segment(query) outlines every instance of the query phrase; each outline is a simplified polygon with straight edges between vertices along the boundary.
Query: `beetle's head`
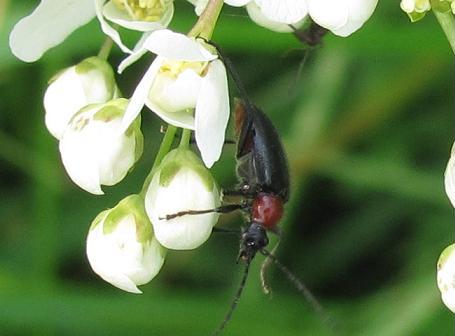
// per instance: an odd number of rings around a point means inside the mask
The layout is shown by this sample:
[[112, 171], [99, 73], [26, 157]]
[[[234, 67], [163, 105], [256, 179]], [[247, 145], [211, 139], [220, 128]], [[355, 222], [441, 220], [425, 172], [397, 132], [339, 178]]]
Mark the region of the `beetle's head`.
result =
[[256, 253], [261, 250], [268, 245], [269, 241], [267, 236], [266, 231], [262, 225], [256, 222], [252, 222], [249, 226], [243, 233], [241, 237], [240, 244], [240, 250], [238, 258], [244, 260], [248, 262], [252, 260]]

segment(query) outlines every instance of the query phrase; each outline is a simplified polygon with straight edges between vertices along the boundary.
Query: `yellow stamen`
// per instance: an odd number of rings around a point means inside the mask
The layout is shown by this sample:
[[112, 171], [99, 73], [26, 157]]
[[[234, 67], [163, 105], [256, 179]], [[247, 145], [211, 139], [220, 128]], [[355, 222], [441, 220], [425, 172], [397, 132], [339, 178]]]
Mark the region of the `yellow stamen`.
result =
[[206, 73], [208, 62], [199, 62], [177, 61], [165, 61], [160, 68], [160, 73], [165, 74], [174, 78], [177, 78], [180, 73], [187, 69], [191, 69], [199, 75], [203, 77]]
[[134, 20], [152, 22], [159, 21], [170, 4], [171, 4], [172, 0], [111, 0], [117, 8], [127, 13], [130, 18]]

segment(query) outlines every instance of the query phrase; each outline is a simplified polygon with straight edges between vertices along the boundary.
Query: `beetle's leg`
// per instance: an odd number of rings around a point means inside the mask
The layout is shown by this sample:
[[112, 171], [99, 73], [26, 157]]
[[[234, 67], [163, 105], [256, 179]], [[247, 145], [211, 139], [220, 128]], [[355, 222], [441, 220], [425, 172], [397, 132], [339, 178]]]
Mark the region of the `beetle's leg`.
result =
[[[236, 143], [236, 141], [232, 139], [225, 139], [224, 144], [225, 145], [237, 144]], [[193, 144], [197, 143], [196, 142], [196, 140], [193, 134], [190, 140], [190, 143]]]
[[[260, 271], [260, 275], [261, 283], [263, 291], [266, 295], [271, 294], [272, 290], [269, 284], [268, 277], [268, 271], [273, 261], [272, 257], [269, 256], [271, 255], [266, 255], [266, 257], [261, 266]], [[270, 252], [270, 254], [274, 256], [275, 255], [280, 243], [280, 234], [278, 240], [275, 245]]]
[[[224, 144], [224, 145], [231, 144], [236, 144], [236, 140], [230, 139], [225, 139]], [[160, 133], [164, 134], [165, 132], [166, 134], [167, 126], [163, 125], [162, 125], [160, 127]], [[190, 143], [192, 144], [196, 143], [196, 141], [194, 133], [191, 134]], [[174, 137], [176, 138], [180, 138], [181, 136], [181, 132], [177, 133], [176, 133]]]
[[236, 189], [232, 189], [224, 190], [223, 188], [222, 192], [224, 196], [238, 196], [253, 197], [257, 195], [258, 193], [257, 189], [252, 189], [249, 185], [245, 184]]
[[241, 233], [241, 231], [237, 229], [228, 229], [224, 228], [214, 227], [212, 232], [221, 233], [235, 234], [237, 235]]
[[164, 219], [168, 220], [187, 215], [195, 215], [211, 213], [227, 213], [232, 212], [236, 210], [243, 209], [245, 209], [248, 205], [244, 203], [240, 203], [242, 204], [233, 204], [223, 205], [219, 207], [211, 209], [201, 210], [188, 210], [182, 211], [172, 214], [165, 215], [164, 217], [159, 217], [159, 219]]
[[224, 196], [246, 196], [250, 193], [249, 192], [242, 189], [235, 189], [231, 190], [224, 190], [222, 191]]

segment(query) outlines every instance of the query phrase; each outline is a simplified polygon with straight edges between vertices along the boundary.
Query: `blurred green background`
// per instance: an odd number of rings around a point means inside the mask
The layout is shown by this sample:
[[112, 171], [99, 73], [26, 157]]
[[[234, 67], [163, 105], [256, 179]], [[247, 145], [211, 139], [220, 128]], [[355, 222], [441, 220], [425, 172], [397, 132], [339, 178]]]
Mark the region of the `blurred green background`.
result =
[[[436, 261], [442, 249], [454, 240], [454, 211], [444, 193], [443, 174], [454, 137], [454, 57], [442, 32], [431, 14], [419, 23], [411, 24], [397, 2], [381, 1], [374, 15], [363, 28], [349, 38], [327, 36], [322, 47], [312, 52], [301, 73], [299, 69], [304, 54], [302, 47], [291, 35], [274, 33], [253, 24], [242, 9], [224, 8], [214, 36], [237, 67], [253, 99], [273, 119], [284, 141], [291, 168], [292, 196], [281, 224], [285, 233], [278, 254], [284, 263], [303, 279], [338, 323], [337, 335], [453, 335], [455, 326], [452, 314], [442, 305], [436, 285]], [[85, 237], [91, 221], [100, 211], [113, 206], [126, 195], [140, 190], [162, 136], [159, 130], [162, 122], [146, 110], [143, 114], [144, 155], [134, 171], [117, 186], [103, 189], [108, 193], [103, 197], [87, 194], [70, 182], [59, 159], [58, 145], [45, 129], [42, 99], [47, 80], [57, 71], [97, 53], [104, 39], [95, 20], [78, 30], [63, 44], [51, 50], [38, 63], [26, 64], [14, 58], [7, 47], [8, 35], [14, 23], [33, 9], [39, 1], [4, 1], [0, 2], [0, 191], [0, 335], [209, 335], [221, 321], [237, 288], [242, 267], [235, 263], [238, 251], [238, 237], [214, 233], [210, 240], [197, 250], [170, 252], [161, 273], [137, 295], [125, 293], [104, 282], [92, 272], [85, 257]], [[263, 295], [259, 279], [259, 267], [264, 257], [258, 256], [253, 264], [244, 295], [224, 335], [331, 335], [330, 330], [281, 273], [275, 270], [271, 273], [273, 297]], [[234, 148], [228, 146], [213, 171], [221, 187], [235, 185]], [[152, 58], [150, 54], [118, 77], [119, 86], [128, 98]], [[195, 21], [192, 7], [183, 1], [177, 0], [172, 28], [186, 33]], [[241, 215], [223, 215], [219, 225], [238, 228], [243, 223]], [[115, 66], [122, 59], [121, 53], [116, 49], [109, 58]], [[138, 35], [124, 31], [128, 43], [133, 44]], [[227, 137], [234, 138], [231, 128]]]

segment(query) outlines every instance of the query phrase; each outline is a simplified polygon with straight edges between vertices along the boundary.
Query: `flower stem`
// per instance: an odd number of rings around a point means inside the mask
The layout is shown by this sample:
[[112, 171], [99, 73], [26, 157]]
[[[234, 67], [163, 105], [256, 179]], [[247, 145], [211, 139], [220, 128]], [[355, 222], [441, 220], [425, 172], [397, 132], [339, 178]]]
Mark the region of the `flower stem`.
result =
[[187, 129], [183, 129], [181, 139], [179, 146], [184, 148], [188, 147], [190, 142], [191, 136], [191, 130]]
[[205, 9], [200, 16], [198, 20], [191, 30], [188, 34], [190, 36], [195, 37], [199, 36], [207, 40], [211, 38], [213, 32], [224, 2], [223, 0], [209, 0], [209, 1]]
[[109, 56], [111, 50], [113, 46], [113, 40], [109, 37], [107, 37], [104, 42], [98, 54], [98, 58], [105, 60], [107, 60]]
[[447, 38], [454, 54], [455, 54], [455, 18], [451, 11], [442, 12], [437, 10], [433, 10], [433, 12], [437, 19]]
[[146, 178], [143, 185], [140, 195], [144, 197], [150, 182], [156, 169], [159, 165], [163, 159], [166, 154], [170, 151], [175, 135], [177, 128], [171, 125], [168, 125], [166, 132], [164, 136], [161, 144], [150, 172]]

